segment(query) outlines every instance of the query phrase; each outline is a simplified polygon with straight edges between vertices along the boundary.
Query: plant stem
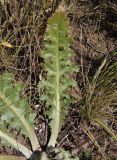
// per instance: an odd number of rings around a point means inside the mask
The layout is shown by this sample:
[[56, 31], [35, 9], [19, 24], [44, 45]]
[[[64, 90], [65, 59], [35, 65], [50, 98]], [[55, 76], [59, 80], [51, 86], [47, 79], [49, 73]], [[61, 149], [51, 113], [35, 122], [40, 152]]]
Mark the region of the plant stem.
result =
[[47, 156], [46, 152], [42, 152], [41, 155], [41, 160], [49, 160]]

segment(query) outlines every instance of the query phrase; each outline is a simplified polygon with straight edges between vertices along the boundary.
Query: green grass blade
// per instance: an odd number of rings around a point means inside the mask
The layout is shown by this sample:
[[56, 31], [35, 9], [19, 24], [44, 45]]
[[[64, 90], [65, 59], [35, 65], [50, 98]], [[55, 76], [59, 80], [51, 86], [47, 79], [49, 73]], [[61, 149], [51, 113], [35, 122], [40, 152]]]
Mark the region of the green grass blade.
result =
[[107, 124], [99, 119], [95, 119], [94, 121], [98, 124], [100, 125], [100, 127], [104, 128], [112, 137], [116, 142], [117, 140], [117, 136], [113, 131], [113, 130], [108, 127]]
[[101, 148], [97, 141], [89, 129], [86, 125], [82, 124], [81, 126], [84, 131], [94, 144], [99, 150], [105, 160], [111, 160], [109, 158], [104, 152]]

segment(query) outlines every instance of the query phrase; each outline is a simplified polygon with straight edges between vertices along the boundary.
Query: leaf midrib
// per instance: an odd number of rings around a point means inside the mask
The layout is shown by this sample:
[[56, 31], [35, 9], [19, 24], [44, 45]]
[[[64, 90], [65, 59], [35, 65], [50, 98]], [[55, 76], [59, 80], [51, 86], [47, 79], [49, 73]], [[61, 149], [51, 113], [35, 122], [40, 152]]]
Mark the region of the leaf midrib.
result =
[[56, 83], [55, 90], [56, 102], [55, 115], [53, 115], [57, 117], [54, 117], [55, 125], [53, 127], [51, 137], [48, 145], [53, 146], [55, 146], [56, 140], [58, 136], [60, 125], [60, 112], [61, 108], [60, 103], [60, 96], [59, 92], [60, 82], [60, 75], [59, 68], [60, 70], [59, 61], [59, 35], [60, 37], [59, 32], [59, 18], [57, 23], [58, 25], [58, 26], [56, 38], [56, 46], [55, 44], [56, 50], [56, 62], [55, 60], [56, 66], [56, 77], [55, 79]]
[[9, 108], [16, 116], [17, 118], [18, 116], [18, 118], [25, 129], [25, 130], [27, 134], [30, 139], [32, 146], [34, 150], [38, 148], [36, 147], [39, 147], [39, 144], [36, 136], [31, 126], [29, 125], [24, 116], [19, 114], [16, 108], [13, 104], [11, 104], [9, 100], [5, 98], [7, 97], [3, 96], [5, 95], [0, 92], [0, 99], [2, 99], [2, 101], [6, 104], [7, 108], [8, 106]]

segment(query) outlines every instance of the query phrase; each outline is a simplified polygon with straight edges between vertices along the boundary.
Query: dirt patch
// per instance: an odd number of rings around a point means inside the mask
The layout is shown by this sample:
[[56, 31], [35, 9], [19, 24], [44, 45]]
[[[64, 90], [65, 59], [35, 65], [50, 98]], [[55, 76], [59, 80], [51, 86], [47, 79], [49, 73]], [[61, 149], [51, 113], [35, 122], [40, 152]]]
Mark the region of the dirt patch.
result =
[[[83, 88], [85, 81], [83, 75], [87, 75], [90, 79], [94, 74], [97, 69], [101, 63], [102, 59], [109, 53], [117, 50], [117, 34], [116, 26], [117, 20], [115, 17], [112, 23], [112, 15], [114, 15], [116, 8], [116, 2], [112, 4], [111, 9], [107, 8], [104, 10], [95, 0], [95, 3], [91, 5], [88, 1], [81, 1], [77, 3], [77, 1], [74, 1], [69, 4], [68, 11], [68, 15], [70, 19], [72, 34], [74, 38], [74, 44], [70, 47], [75, 51], [76, 55], [76, 61], [80, 67], [80, 71], [77, 76], [78, 89], [71, 92], [73, 97], [75, 93], [79, 101], [83, 93]], [[17, 57], [17, 63], [15, 60], [15, 65], [12, 64], [12, 67], [6, 66], [3, 67], [2, 70], [7, 70], [11, 72], [15, 72], [16, 78], [26, 84], [24, 90], [25, 94], [31, 96], [30, 100], [32, 108], [37, 114], [35, 122], [35, 131], [38, 137], [38, 139], [44, 151], [46, 147], [49, 136], [50, 130], [48, 126], [49, 123], [46, 117], [43, 116], [43, 107], [38, 102], [39, 94], [37, 90], [37, 84], [41, 77], [43, 73], [40, 65], [43, 60], [37, 54], [43, 46], [42, 44], [43, 34], [47, 23], [45, 23], [40, 36], [40, 32], [32, 38], [32, 42], [26, 39], [26, 43], [30, 43], [32, 47], [27, 49], [26, 44], [22, 47]], [[69, 115], [65, 118], [65, 124], [62, 129], [59, 135], [56, 145], [70, 151], [74, 154], [80, 156], [85, 149], [89, 149], [93, 151], [93, 157], [95, 160], [99, 160], [103, 159], [99, 151], [95, 146], [91, 140], [87, 136], [82, 129], [80, 125], [82, 121], [81, 117], [78, 112], [79, 106], [78, 104], [70, 107]], [[103, 130], [98, 127], [94, 125], [95, 126], [89, 126], [91, 130], [99, 144], [104, 147], [105, 152], [112, 158], [116, 157], [117, 151], [117, 143], [112, 140]], [[5, 154], [16, 155], [21, 156], [21, 153], [16, 150], [9, 147], [0, 147], [0, 153]], [[21, 136], [18, 134], [16, 138], [23, 144], [30, 148], [31, 148], [29, 141], [26, 137]], [[16, 35], [17, 41], [22, 38]], [[32, 53], [34, 50], [34, 55], [28, 53]], [[36, 40], [36, 44], [32, 43]], [[111, 4], [110, 0], [107, 4], [109, 3]], [[48, 20], [45, 18], [45, 22]], [[105, 141], [102, 140], [105, 139]]]

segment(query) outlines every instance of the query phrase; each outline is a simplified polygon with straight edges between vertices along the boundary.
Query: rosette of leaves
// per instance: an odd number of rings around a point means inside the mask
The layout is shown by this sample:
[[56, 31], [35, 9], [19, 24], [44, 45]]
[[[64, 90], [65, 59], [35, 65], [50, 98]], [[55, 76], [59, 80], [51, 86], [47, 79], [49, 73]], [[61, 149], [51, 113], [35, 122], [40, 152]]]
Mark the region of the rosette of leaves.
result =
[[[21, 132], [20, 133], [25, 135], [28, 137], [29, 137], [32, 147], [33, 150], [38, 149], [36, 148], [40, 147], [35, 133], [33, 127], [34, 120], [35, 116], [32, 112], [27, 100], [20, 97], [21, 92], [22, 88], [21, 84], [17, 83], [16, 82], [14, 76], [11, 74], [7, 73], [0, 76], [0, 135], [1, 141], [4, 145], [4, 140], [6, 143], [22, 152], [26, 157], [29, 157], [32, 152], [27, 148], [21, 144], [17, 142], [17, 141], [11, 132], [11, 128], [14, 129], [18, 129], [16, 130]], [[9, 124], [9, 128], [8, 126]]]
[[[42, 53], [45, 62], [43, 65], [46, 74], [43, 80], [39, 84], [42, 94], [39, 98], [44, 102], [46, 111], [45, 114], [49, 116], [50, 121], [51, 131], [51, 136], [49, 141], [48, 146], [52, 146], [54, 148], [60, 130], [64, 121], [64, 119], [67, 114], [70, 103], [74, 103], [74, 99], [68, 94], [70, 89], [76, 86], [76, 82], [70, 78], [75, 71], [78, 71], [78, 68], [72, 63], [70, 59], [73, 55], [72, 51], [69, 47], [71, 40], [69, 33], [69, 27], [67, 18], [62, 7], [62, 10], [59, 9], [49, 20], [47, 30], [45, 37], [46, 37], [45, 42], [45, 47]], [[33, 125], [35, 116], [32, 112], [28, 104], [27, 100], [22, 99], [20, 95], [22, 88], [21, 84], [16, 83], [14, 79], [13, 75], [7, 73], [1, 76], [0, 77], [0, 115], [1, 119], [0, 126], [0, 137], [10, 144], [12, 146], [16, 148], [24, 154], [28, 158], [31, 160], [35, 160], [39, 159], [44, 160], [48, 160], [49, 153], [45, 152], [35, 151], [41, 149], [34, 131]], [[17, 130], [21, 130], [21, 133], [26, 135], [30, 140], [32, 147], [33, 153], [27, 148], [15, 140], [7, 127], [7, 123], [12, 128], [16, 128]], [[57, 154], [59, 159], [74, 159], [70, 154], [63, 150], [58, 149], [56, 154]], [[32, 154], [30, 158], [31, 152]]]
[[50, 118], [51, 136], [48, 145], [49, 146], [53, 146], [54, 148], [60, 129], [61, 131], [61, 128], [64, 123], [64, 119], [68, 112], [68, 108], [70, 104], [70, 103], [74, 102], [72, 98], [70, 96], [68, 92], [71, 88], [76, 86], [76, 84], [75, 80], [71, 79], [72, 75], [75, 71], [79, 71], [75, 64], [72, 63], [71, 58], [74, 54], [70, 47], [71, 40], [69, 32], [69, 23], [63, 8], [61, 7], [56, 11], [50, 19], [49, 19], [45, 37], [45, 47], [42, 52], [42, 56], [44, 60], [43, 68], [46, 74], [42, 81], [40, 81], [39, 86], [39, 88], [42, 92], [40, 99], [43, 103], [45, 106], [45, 114]]

